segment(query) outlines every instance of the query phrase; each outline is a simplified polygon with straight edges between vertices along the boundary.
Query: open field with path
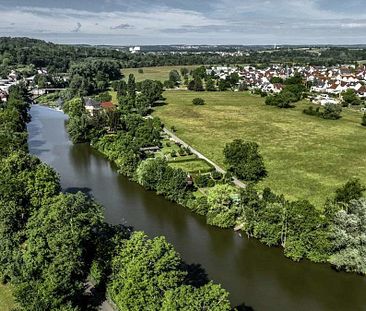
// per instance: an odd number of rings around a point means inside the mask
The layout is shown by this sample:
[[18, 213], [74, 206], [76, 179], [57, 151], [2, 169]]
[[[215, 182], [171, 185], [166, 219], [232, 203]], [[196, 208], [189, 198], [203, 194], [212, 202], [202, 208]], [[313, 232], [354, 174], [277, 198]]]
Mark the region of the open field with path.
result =
[[[238, 138], [255, 141], [259, 144], [268, 172], [268, 177], [258, 185], [262, 188], [268, 186], [276, 192], [285, 194], [288, 199], [308, 199], [313, 203], [321, 206], [337, 187], [343, 184], [351, 177], [358, 177], [366, 185], [366, 129], [360, 125], [361, 114], [353, 111], [344, 111], [342, 120], [326, 120], [303, 114], [302, 110], [309, 104], [305, 102], [299, 103], [295, 109], [280, 109], [276, 107], [266, 106], [262, 98], [245, 93], [231, 92], [198, 93], [187, 91], [168, 91], [163, 94], [167, 99], [167, 105], [156, 108], [155, 116], [159, 116], [168, 128], [175, 126], [178, 136], [218, 164], [224, 166], [223, 149], [226, 143]], [[207, 105], [195, 107], [192, 103], [192, 99], [198, 97], [205, 99]]]
[[[200, 66], [196, 65], [193, 65], [187, 66], [182, 65], [180, 66], [168, 66], [152, 67], [134, 68], [130, 68], [122, 69], [122, 72], [126, 78], [127, 79], [129, 74], [134, 74], [137, 82], [140, 81], [147, 79], [156, 80], [158, 80], [162, 82], [169, 79], [169, 72], [174, 69], [176, 69], [180, 74], [180, 68], [184, 67], [189, 69], [190, 70], [191, 70]], [[143, 69], [143, 73], [139, 73], [138, 71], [139, 69]]]

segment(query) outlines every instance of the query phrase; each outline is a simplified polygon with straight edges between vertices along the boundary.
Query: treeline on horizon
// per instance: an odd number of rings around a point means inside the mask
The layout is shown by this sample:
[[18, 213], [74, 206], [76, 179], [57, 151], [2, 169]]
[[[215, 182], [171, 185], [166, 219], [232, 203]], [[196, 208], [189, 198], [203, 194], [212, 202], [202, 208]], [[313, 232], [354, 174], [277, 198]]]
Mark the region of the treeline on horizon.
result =
[[[149, 238], [142, 232], [134, 232], [131, 227], [107, 225], [104, 220], [102, 207], [90, 197], [80, 192], [74, 194], [62, 193], [58, 174], [50, 167], [28, 152], [26, 123], [30, 121], [28, 95], [26, 89], [19, 85], [11, 87], [8, 102], [0, 105], [0, 276], [2, 284], [10, 283], [16, 302], [16, 310], [56, 310], [61, 311], [96, 310], [107, 296], [119, 310], [230, 310], [229, 295], [221, 286], [210, 282], [200, 265], [187, 265], [164, 237]], [[88, 279], [95, 284], [91, 294], [86, 293]]]
[[196, 53], [187, 52], [183, 54], [178, 54], [166, 52], [158, 53], [147, 53], [133, 54], [115, 49], [90, 46], [81, 46], [65, 45], [50, 43], [41, 40], [26, 38], [20, 38], [0, 37], [0, 75], [5, 75], [13, 65], [33, 65], [36, 67], [47, 67], [51, 73], [66, 73], [73, 63], [82, 61], [89, 58], [96, 58], [113, 59], [119, 62], [122, 68], [131, 68], [161, 66], [176, 65], [196, 65], [259, 64], [264, 65], [275, 63], [326, 65], [327, 66], [346, 63], [353, 63], [357, 61], [366, 60], [366, 49], [358, 49], [342, 47], [331, 47], [320, 51], [320, 54], [298, 49], [284, 49], [261, 51], [254, 50], [250, 51], [248, 55], [239, 56], [221, 55], [208, 52]]

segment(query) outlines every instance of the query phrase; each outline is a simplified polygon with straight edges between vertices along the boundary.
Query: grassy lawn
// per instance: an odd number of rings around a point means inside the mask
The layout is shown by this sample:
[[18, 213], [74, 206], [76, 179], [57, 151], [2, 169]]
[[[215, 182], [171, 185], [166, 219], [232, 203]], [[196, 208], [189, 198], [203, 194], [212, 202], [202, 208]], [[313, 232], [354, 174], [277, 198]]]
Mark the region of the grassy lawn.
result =
[[174, 69], [175, 69], [179, 72], [180, 72], [180, 68], [185, 67], [191, 70], [199, 66], [193, 65], [195, 66], [185, 66], [181, 65], [183, 66], [172, 66], [150, 67], [145, 67], [140, 69], [143, 69], [143, 73], [138, 72], [139, 68], [130, 68], [122, 69], [122, 71], [126, 78], [127, 79], [129, 74], [131, 74], [131, 73], [135, 75], [136, 81], [141, 81], [146, 79], [157, 80], [164, 82], [166, 80], [168, 80], [169, 76], [169, 72]]
[[195, 159], [197, 160], [181, 161], [175, 161], [173, 160], [169, 162], [169, 165], [173, 167], [174, 168], [180, 168], [188, 173], [193, 174], [204, 173], [211, 172], [214, 168], [205, 161], [206, 160], [200, 159]]
[[14, 300], [11, 292], [11, 288], [8, 286], [0, 285], [0, 311], [8, 311], [12, 310], [15, 306]]
[[[289, 199], [308, 199], [320, 207], [336, 188], [343, 184], [351, 177], [358, 177], [366, 185], [366, 129], [360, 125], [361, 114], [354, 111], [344, 111], [342, 119], [337, 121], [321, 119], [303, 114], [302, 111], [308, 104], [304, 102], [298, 103], [295, 109], [282, 109], [266, 106], [263, 99], [246, 93], [231, 92], [199, 93], [184, 91], [167, 91], [164, 95], [167, 99], [167, 105], [156, 108], [155, 115], [160, 117], [168, 128], [174, 125], [177, 130], [177, 135], [214, 161], [223, 166], [223, 149], [225, 144], [237, 138], [255, 141], [259, 144], [268, 172], [268, 177], [258, 185], [262, 188], [268, 186], [276, 192], [285, 194]], [[193, 106], [191, 100], [196, 97], [200, 97], [206, 100], [206, 106]]]

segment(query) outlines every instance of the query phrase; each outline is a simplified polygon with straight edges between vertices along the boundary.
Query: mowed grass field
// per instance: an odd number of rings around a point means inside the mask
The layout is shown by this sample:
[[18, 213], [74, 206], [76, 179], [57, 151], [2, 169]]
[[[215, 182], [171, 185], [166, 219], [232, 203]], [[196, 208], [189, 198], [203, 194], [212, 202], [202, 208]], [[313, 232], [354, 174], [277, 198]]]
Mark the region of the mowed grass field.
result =
[[[134, 68], [130, 68], [122, 69], [122, 72], [126, 78], [127, 79], [130, 73], [134, 74], [135, 78], [137, 82], [147, 79], [156, 80], [158, 80], [162, 82], [169, 79], [169, 72], [174, 69], [176, 69], [180, 74], [180, 68], [185, 67], [191, 70], [200, 66], [195, 65], [191, 66], [186, 66], [183, 65], [179, 66], [168, 66], [152, 67]], [[139, 69], [143, 69], [143, 73], [139, 73], [138, 71]]]
[[8, 311], [12, 310], [15, 306], [14, 300], [11, 292], [11, 288], [8, 286], [0, 285], [0, 311]]
[[[326, 120], [303, 114], [302, 110], [310, 104], [306, 102], [298, 103], [295, 109], [280, 109], [276, 107], [266, 106], [263, 99], [248, 93], [228, 92], [199, 93], [187, 91], [167, 91], [163, 94], [167, 99], [167, 105], [156, 108], [154, 115], [160, 117], [168, 128], [174, 125], [177, 130], [176, 134], [218, 164], [224, 166], [223, 150], [226, 143], [238, 138], [257, 142], [260, 146], [260, 151], [263, 156], [268, 173], [268, 177], [258, 185], [261, 189], [268, 186], [277, 193], [282, 193], [289, 199], [307, 199], [321, 208], [325, 200], [333, 194], [335, 189], [343, 184], [352, 177], [358, 177], [366, 185], [366, 129], [360, 125], [361, 113], [353, 111], [344, 111], [340, 120]], [[207, 102], [204, 106], [196, 106], [192, 105], [192, 98], [201, 97]]]

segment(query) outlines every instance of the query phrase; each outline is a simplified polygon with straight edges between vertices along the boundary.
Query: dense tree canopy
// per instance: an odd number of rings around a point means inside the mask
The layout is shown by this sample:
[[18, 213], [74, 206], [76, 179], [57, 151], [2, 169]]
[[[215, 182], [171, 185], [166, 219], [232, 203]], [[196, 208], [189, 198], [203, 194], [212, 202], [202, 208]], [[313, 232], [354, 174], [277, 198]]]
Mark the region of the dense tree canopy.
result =
[[266, 172], [262, 158], [258, 151], [259, 147], [256, 143], [252, 142], [245, 142], [241, 140], [237, 139], [230, 143], [225, 146], [224, 150], [225, 162], [228, 166], [228, 170], [234, 174], [240, 179], [247, 181], [257, 181], [266, 176]]

